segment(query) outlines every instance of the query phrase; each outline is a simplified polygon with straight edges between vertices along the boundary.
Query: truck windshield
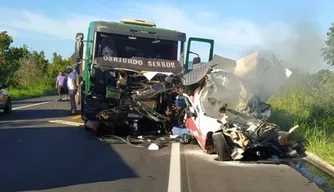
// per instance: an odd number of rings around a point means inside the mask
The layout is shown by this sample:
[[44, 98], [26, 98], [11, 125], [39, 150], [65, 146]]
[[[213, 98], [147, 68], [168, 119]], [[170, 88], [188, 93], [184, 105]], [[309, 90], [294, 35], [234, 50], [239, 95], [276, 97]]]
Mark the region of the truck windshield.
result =
[[127, 58], [137, 57], [158, 59], [177, 60], [178, 45], [178, 41], [160, 40], [161, 41], [154, 44], [155, 38], [146, 38], [136, 37], [136, 39], [132, 39], [128, 36], [115, 34], [105, 33], [97, 33], [95, 57], [100, 57], [107, 56]]

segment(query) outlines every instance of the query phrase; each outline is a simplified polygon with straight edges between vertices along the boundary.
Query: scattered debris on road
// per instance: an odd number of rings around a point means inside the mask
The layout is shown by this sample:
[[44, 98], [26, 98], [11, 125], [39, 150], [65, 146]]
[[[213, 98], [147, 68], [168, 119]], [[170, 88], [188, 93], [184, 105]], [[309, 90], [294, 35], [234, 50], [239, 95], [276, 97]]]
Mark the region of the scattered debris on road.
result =
[[173, 136], [182, 137], [183, 134], [190, 134], [190, 131], [184, 128], [178, 127], [173, 127], [171, 131]]
[[148, 148], [150, 150], [159, 150], [159, 146], [157, 144], [153, 143], [151, 143]]
[[167, 136], [156, 136], [158, 135], [142, 136], [134, 137], [130, 135], [124, 138], [119, 136], [113, 135], [106, 135], [101, 137], [96, 137], [101, 141], [110, 144], [123, 144], [125, 143], [130, 145], [130, 146], [143, 148], [147, 148], [150, 150], [158, 150], [164, 147], [173, 142], [180, 142], [180, 139], [174, 139], [170, 138]]

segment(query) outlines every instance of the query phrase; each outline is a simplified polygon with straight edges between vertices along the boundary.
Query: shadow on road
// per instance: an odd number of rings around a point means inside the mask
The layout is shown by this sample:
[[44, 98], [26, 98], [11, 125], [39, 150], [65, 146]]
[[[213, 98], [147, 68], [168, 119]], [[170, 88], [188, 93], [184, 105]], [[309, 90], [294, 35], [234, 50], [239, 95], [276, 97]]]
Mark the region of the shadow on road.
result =
[[28, 97], [24, 99], [13, 100], [12, 103], [14, 105], [20, 104], [23, 105], [27, 104], [26, 105], [38, 103], [48, 101], [53, 101], [57, 99], [58, 99], [57, 94], [48, 94], [44, 96]]
[[8, 129], [0, 129], [0, 149], [1, 153], [0, 157], [1, 161], [0, 168], [0, 187], [1, 191], [13, 191], [40, 190], [80, 184], [108, 181], [113, 181], [126, 178], [133, 178], [137, 177], [133, 170], [126, 165], [121, 158], [110, 146], [99, 141], [80, 128], [47, 127], [49, 128], [28, 128], [20, 129], [16, 128]]
[[[0, 123], [1, 121], [12, 120], [26, 120], [39, 119], [56, 118], [69, 117], [69, 110], [61, 109], [32, 109], [26, 108], [28, 109], [23, 109], [12, 111], [12, 113], [8, 114], [0, 113]], [[77, 113], [80, 114], [80, 110], [78, 110]]]
[[14, 128], [18, 129], [19, 128], [26, 128], [30, 126], [43, 126], [43, 124], [45, 124], [50, 123], [46, 120], [33, 120], [29, 121], [6, 121], [4, 122], [0, 121], [0, 129], [9, 129]]

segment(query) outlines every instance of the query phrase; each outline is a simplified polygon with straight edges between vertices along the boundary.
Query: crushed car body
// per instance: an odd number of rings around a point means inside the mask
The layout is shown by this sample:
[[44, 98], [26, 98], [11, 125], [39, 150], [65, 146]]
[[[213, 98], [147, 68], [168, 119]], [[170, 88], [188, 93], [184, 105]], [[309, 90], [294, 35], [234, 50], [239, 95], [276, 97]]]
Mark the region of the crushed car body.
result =
[[[263, 160], [274, 156], [282, 158], [294, 156], [297, 152], [292, 149], [298, 145], [290, 141], [289, 135], [299, 126], [292, 127], [288, 132], [281, 131], [279, 126], [273, 123], [268, 122], [271, 112], [271, 106], [265, 102], [284, 82], [291, 75], [291, 71], [281, 66], [280, 63], [262, 58], [258, 58], [258, 51], [242, 59], [241, 62], [236, 61], [234, 69], [230, 66], [224, 67], [224, 61], [217, 56], [209, 63], [200, 65], [194, 67], [193, 71], [183, 76], [183, 84], [188, 85], [200, 82], [192, 95], [183, 94], [186, 99], [187, 106], [185, 110], [184, 125], [192, 134], [197, 140], [202, 149], [209, 154], [217, 153], [220, 160]], [[273, 79], [274, 88], [269, 85]], [[271, 87], [263, 93], [262, 90], [267, 87]], [[248, 59], [248, 63], [244, 61]]]

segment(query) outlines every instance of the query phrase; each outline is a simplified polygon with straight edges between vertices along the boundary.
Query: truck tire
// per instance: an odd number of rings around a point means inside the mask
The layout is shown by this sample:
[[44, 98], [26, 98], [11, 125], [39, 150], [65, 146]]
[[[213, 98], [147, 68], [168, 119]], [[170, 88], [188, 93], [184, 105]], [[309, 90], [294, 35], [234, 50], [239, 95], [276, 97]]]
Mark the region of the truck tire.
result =
[[224, 135], [222, 132], [217, 132], [219, 133], [214, 133], [212, 136], [212, 138], [214, 146], [215, 147], [220, 161], [228, 161], [232, 159], [231, 157], [229, 148]]
[[89, 132], [93, 131], [89, 128], [88, 128], [86, 124], [88, 120], [85, 120], [84, 123], [84, 130]]

